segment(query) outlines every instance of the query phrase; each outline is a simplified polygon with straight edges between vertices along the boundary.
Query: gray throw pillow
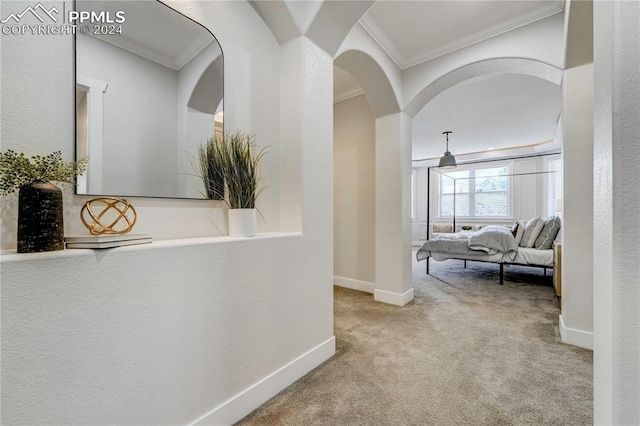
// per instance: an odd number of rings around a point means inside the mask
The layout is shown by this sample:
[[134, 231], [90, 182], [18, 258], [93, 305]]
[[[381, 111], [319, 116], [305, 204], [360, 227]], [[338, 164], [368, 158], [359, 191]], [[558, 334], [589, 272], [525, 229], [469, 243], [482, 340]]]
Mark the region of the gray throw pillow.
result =
[[528, 221], [526, 225], [524, 234], [519, 246], [522, 247], [530, 248], [534, 247], [535, 242], [541, 231], [544, 226], [544, 220], [539, 217], [535, 217]]
[[547, 249], [551, 249], [553, 243], [559, 231], [561, 226], [561, 221], [559, 216], [549, 217], [545, 222], [542, 230], [536, 240], [534, 247], [542, 250]]
[[516, 221], [512, 224], [511, 229], [511, 231], [514, 238], [515, 238], [517, 234], [517, 230], [519, 226], [519, 222], [517, 221]]
[[517, 244], [519, 245], [524, 235], [527, 221], [519, 221], [518, 224], [519, 224], [515, 238]]

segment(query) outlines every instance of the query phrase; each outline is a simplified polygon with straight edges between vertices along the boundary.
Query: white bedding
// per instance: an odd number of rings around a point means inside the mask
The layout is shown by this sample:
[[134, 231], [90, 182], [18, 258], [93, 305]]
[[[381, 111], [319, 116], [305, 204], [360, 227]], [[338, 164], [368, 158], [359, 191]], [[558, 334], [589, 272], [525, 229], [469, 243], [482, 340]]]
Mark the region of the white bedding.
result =
[[496, 263], [513, 264], [553, 267], [553, 250], [542, 250], [531, 248], [518, 247], [514, 257], [513, 251], [506, 253], [500, 251], [492, 250], [483, 251], [470, 249], [468, 242], [471, 233], [457, 233], [455, 234], [450, 234], [446, 237], [437, 237], [436, 239], [426, 242], [418, 251], [416, 255], [418, 261], [423, 260], [430, 257], [438, 261], [450, 259], [473, 260]]
[[527, 265], [531, 265], [553, 267], [553, 250], [543, 250], [532, 248], [526, 248], [520, 247], [516, 256], [512, 263]]

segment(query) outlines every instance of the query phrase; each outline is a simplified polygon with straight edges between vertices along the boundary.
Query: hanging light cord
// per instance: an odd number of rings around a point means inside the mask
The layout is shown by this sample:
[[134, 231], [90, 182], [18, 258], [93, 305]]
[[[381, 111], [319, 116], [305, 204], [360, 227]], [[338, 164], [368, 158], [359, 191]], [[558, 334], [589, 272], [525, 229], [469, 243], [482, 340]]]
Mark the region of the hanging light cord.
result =
[[448, 146], [449, 138], [449, 134], [454, 133], [451, 131], [446, 131], [442, 133], [446, 136], [446, 152], [449, 152]]

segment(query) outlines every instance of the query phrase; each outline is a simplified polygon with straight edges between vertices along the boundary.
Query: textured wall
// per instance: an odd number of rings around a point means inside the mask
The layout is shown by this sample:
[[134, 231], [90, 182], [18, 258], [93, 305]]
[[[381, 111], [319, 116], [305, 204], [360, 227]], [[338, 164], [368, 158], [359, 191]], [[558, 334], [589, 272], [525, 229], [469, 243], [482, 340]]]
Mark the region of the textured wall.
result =
[[2, 424], [185, 424], [195, 420], [311, 349], [332, 338], [331, 282], [322, 286], [317, 278], [322, 272], [315, 263], [306, 238], [299, 234], [279, 237], [226, 241], [222, 239], [181, 240], [104, 251], [70, 250], [26, 256], [6, 255], [2, 257], [2, 409]]
[[637, 225], [640, 215], [640, 152], [638, 118], [640, 114], [640, 31], [637, 24], [640, 19], [640, 4], [636, 2], [599, 2], [594, 2], [594, 75], [595, 79], [594, 216], [595, 220], [594, 235], [595, 248], [593, 257], [594, 287], [594, 424], [640, 424], [640, 285], [640, 229]]

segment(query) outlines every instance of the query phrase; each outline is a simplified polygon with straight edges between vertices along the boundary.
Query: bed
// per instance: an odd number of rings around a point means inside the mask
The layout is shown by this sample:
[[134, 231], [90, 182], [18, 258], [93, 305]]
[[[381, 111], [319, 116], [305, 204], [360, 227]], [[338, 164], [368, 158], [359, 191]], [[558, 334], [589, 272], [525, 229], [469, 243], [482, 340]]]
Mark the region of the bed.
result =
[[[546, 248], [547, 244], [540, 244], [538, 249], [535, 243], [542, 232], [543, 225], [538, 227], [538, 233], [532, 239], [533, 229], [527, 237], [535, 242], [529, 248], [525, 240], [525, 246], [521, 246], [522, 236], [519, 241], [510, 228], [502, 226], [488, 226], [476, 232], [464, 231], [452, 234], [446, 234], [438, 236], [424, 243], [415, 256], [418, 261], [426, 260], [426, 273], [429, 274], [429, 259], [432, 258], [438, 261], [453, 259], [463, 260], [465, 268], [467, 261], [474, 261], [494, 263], [499, 264], [500, 274], [500, 285], [504, 284], [504, 265], [517, 265], [544, 268], [546, 274], [546, 268], [553, 268], [553, 252], [552, 248]], [[526, 229], [528, 223], [523, 225], [523, 234]], [[556, 230], [551, 243], [557, 234]]]

